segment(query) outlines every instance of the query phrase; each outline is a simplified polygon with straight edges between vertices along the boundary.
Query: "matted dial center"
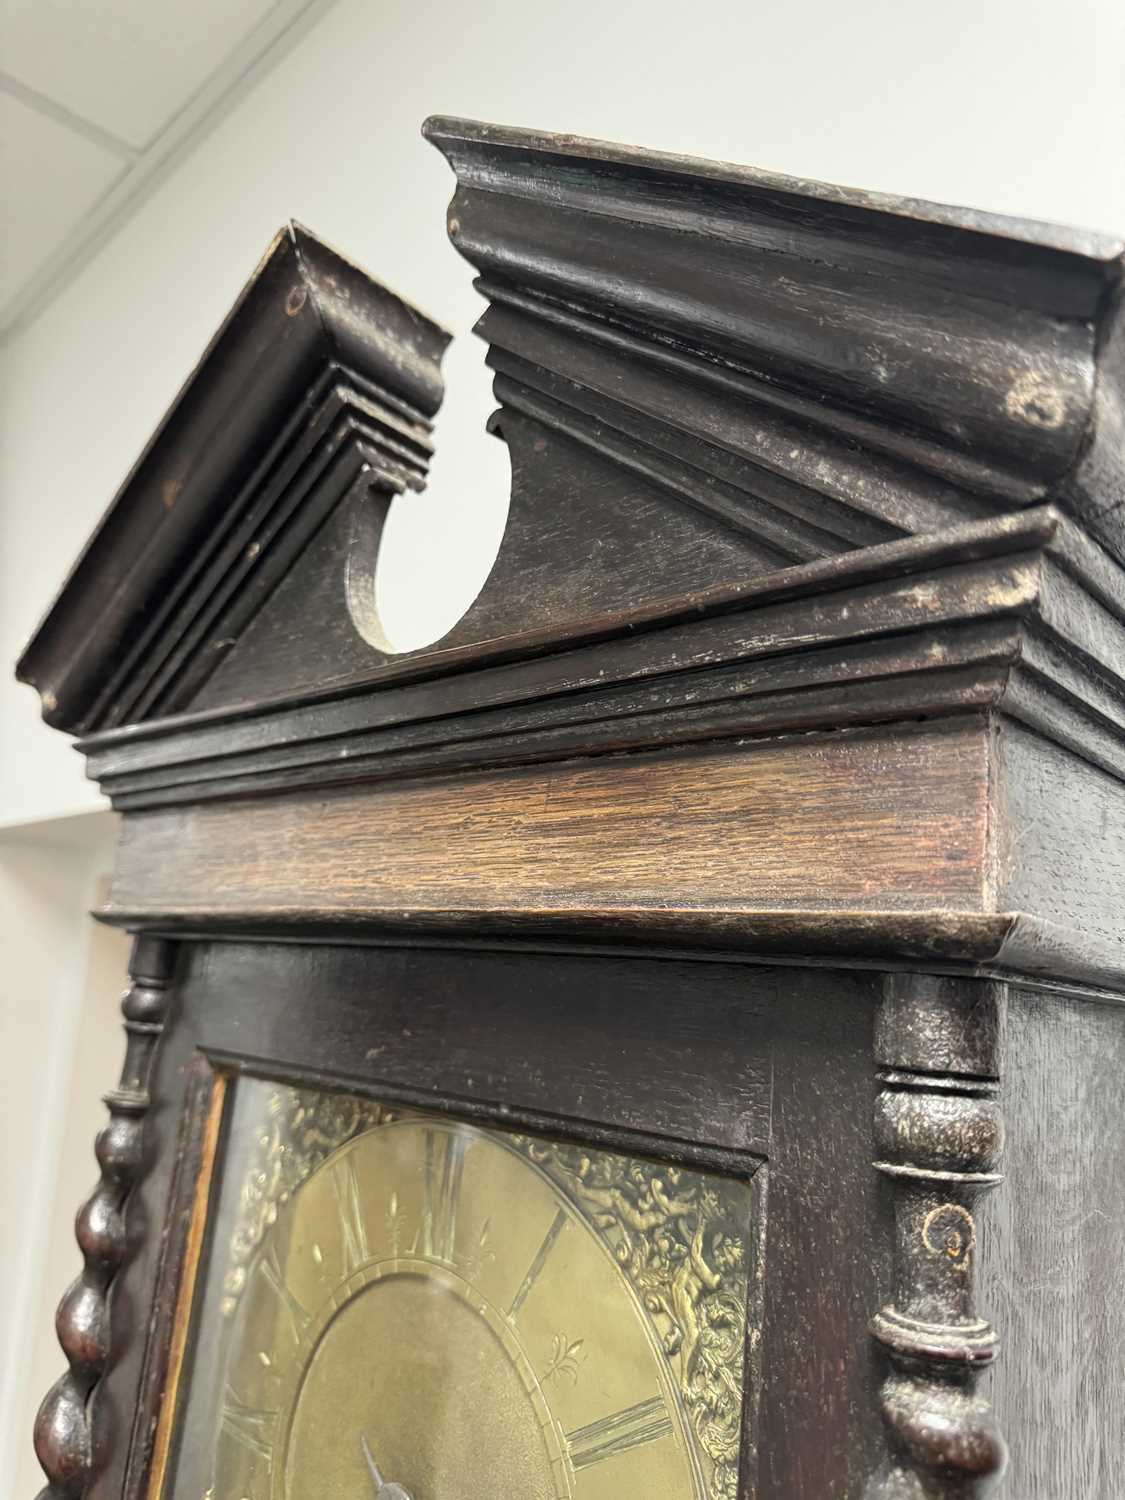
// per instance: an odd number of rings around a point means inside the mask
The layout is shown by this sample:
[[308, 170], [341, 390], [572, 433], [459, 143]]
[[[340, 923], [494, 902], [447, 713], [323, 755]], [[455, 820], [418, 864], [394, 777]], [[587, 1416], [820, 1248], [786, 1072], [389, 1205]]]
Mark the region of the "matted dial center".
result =
[[473, 1304], [460, 1280], [436, 1267], [382, 1276], [363, 1288], [336, 1314], [319, 1339], [298, 1392], [285, 1463], [287, 1500], [323, 1500], [327, 1494], [375, 1500], [360, 1438], [365, 1434], [385, 1481], [402, 1486], [414, 1500], [463, 1500], [466, 1496], [519, 1495], [522, 1500], [564, 1500], [571, 1493], [553, 1437], [549, 1416], [512, 1335], [494, 1310]]

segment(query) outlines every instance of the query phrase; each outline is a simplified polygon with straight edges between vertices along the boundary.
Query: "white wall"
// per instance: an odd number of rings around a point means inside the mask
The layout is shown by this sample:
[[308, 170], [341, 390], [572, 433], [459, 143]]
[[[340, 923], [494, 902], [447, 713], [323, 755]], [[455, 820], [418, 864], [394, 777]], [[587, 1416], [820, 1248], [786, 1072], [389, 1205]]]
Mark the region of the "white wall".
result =
[[[427, 498], [408, 501], [398, 540], [419, 561], [419, 580], [398, 595], [406, 635], [455, 610], [490, 554], [503, 505], [504, 453], [482, 431], [491, 403], [479, 345], [466, 334], [479, 309], [469, 270], [446, 243], [443, 218], [452, 183], [443, 160], [417, 136], [423, 116], [436, 111], [595, 135], [835, 181], [1114, 230], [1125, 229], [1125, 7], [1117, 0], [804, 0], [626, 4], [595, 0], [404, 4], [342, 0], [247, 97], [0, 358], [0, 826], [94, 809], [98, 798], [64, 739], [40, 726], [34, 694], [11, 683], [9, 667], [78, 549], [278, 225], [296, 216], [458, 333], [446, 365], [450, 392], [439, 426], [434, 480]], [[21, 1227], [19, 1277], [1, 1275], [0, 1340], [21, 1395], [2, 1404], [22, 1434], [42, 1369], [59, 1368], [45, 1309], [76, 1259], [65, 1230], [90, 1169], [89, 1142], [117, 1064], [116, 981], [98, 990], [94, 1032], [77, 1068], [87, 937], [79, 919], [105, 852], [9, 851], [0, 868], [5, 986], [2, 995], [4, 1098], [16, 1134], [0, 1129], [0, 1167], [9, 1226]], [[57, 1195], [49, 1191], [60, 1168], [69, 1176]]]
[[117, 1081], [123, 1047], [117, 1002], [124, 986], [128, 938], [113, 929], [96, 927], [85, 917], [108, 870], [114, 820], [103, 813], [0, 835], [0, 1064], [3, 1069], [0, 1109], [0, 1321], [0, 1495], [31, 1496], [41, 1483], [30, 1440], [37, 1402], [66, 1366], [53, 1333], [53, 1306], [82, 1264], [73, 1236], [74, 1212], [98, 1177], [93, 1144], [105, 1114], [100, 1095]]
[[[466, 334], [477, 308], [468, 270], [447, 244], [442, 225], [451, 182], [443, 161], [417, 135], [422, 117], [434, 110], [583, 133], [744, 162], [824, 179], [1112, 229], [1125, 229], [1125, 7], [1117, 0], [807, 0], [626, 4], [597, 0], [405, 4], [342, 0], [158, 190], [49, 310], [6, 350], [3, 361], [4, 437], [0, 476], [0, 658], [9, 661], [278, 224], [296, 216], [458, 332], [448, 363], [450, 394], [438, 432], [439, 458], [429, 499], [413, 505], [424, 584], [411, 598], [448, 605], [449, 571], [490, 551], [504, 471], [501, 452], [480, 430], [490, 404], [479, 350]], [[93, 807], [96, 797], [62, 738], [40, 728], [31, 690], [12, 687], [5, 668], [0, 689], [0, 823]]]

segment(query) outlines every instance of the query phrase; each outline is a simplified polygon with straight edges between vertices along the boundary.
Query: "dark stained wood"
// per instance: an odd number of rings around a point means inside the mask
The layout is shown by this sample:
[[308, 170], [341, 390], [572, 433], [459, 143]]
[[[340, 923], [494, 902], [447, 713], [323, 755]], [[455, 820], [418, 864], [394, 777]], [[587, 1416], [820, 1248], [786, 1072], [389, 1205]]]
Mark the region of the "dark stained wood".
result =
[[[770, 1062], [779, 972], [731, 965], [708, 967], [706, 1007], [692, 1003], [698, 976], [690, 963], [574, 955], [550, 956], [226, 943], [189, 948], [187, 1001], [207, 1018], [197, 1042], [218, 1063], [319, 1076], [380, 1089], [386, 1097], [424, 1104], [435, 1098], [471, 1101], [518, 1121], [579, 1117], [591, 1128], [672, 1138], [673, 1150], [767, 1155], [771, 1131]], [[472, 996], [473, 1026], [456, 1026], [457, 1009]], [[246, 1014], [225, 1004], [232, 993], [255, 997]], [[302, 1005], [303, 987], [314, 985], [317, 1005]]]
[[[688, 752], [607, 758], [387, 785], [376, 797], [364, 786], [250, 801], [210, 802], [147, 813], [125, 823], [104, 918], [125, 926], [154, 921], [179, 930], [215, 923], [303, 932], [311, 921], [329, 927], [504, 931], [601, 935], [620, 924], [637, 937], [708, 941], [761, 950], [862, 956], [881, 946], [888, 957], [932, 954], [1017, 971], [1112, 983], [1125, 976], [1125, 942], [1115, 877], [1125, 838], [1125, 786], [1014, 724], [997, 733], [984, 715], [963, 714], [931, 725], [707, 745]], [[1062, 787], [1081, 792], [1076, 805], [1059, 798]]]
[[998, 1184], [1005, 1123], [996, 1099], [1007, 991], [996, 982], [904, 974], [887, 976], [876, 1020], [874, 1048], [882, 1082], [875, 1109], [876, 1168], [888, 1182], [895, 1203], [895, 1293], [873, 1319], [872, 1330], [885, 1352], [887, 1369], [881, 1392], [882, 1411], [892, 1441], [890, 1451], [866, 1492], [870, 1500], [897, 1497], [945, 1486], [968, 1499], [989, 1493], [1006, 1467], [1007, 1451], [993, 1409], [976, 1390], [978, 1375], [995, 1357], [998, 1335], [977, 1308], [978, 1201]]
[[[588, 754], [732, 733], [763, 734], [928, 716], [986, 706], [1006, 711], [1119, 775], [1125, 775], [1117, 731], [1125, 724], [1125, 575], [1103, 554], [1081, 552], [1072, 528], [1051, 511], [1035, 511], [1015, 527], [1010, 521], [966, 528], [940, 539], [868, 549], [797, 577], [788, 569], [734, 600], [700, 601], [691, 618], [652, 622], [646, 630], [505, 666], [438, 675], [373, 693], [274, 709], [190, 715], [88, 737], [82, 743], [91, 770], [122, 809], [337, 781], [372, 781], [451, 768]], [[301, 672], [300, 610], [277, 605], [258, 618], [289, 620], [277, 659], [250, 654], [265, 677], [284, 659], [288, 673]], [[333, 590], [331, 570], [318, 572], [310, 589], [322, 615]], [[887, 573], [873, 582], [870, 567], [879, 559]]]
[[[782, 559], [777, 553], [731, 534], [720, 522], [682, 513], [638, 478], [623, 483], [571, 444], [553, 437], [549, 451], [567, 477], [566, 496], [537, 492], [534, 507], [509, 510], [503, 557], [481, 599], [444, 641], [441, 654], [430, 649], [409, 654], [410, 661], [439, 660], [460, 642], [469, 656], [494, 655], [500, 640], [510, 654], [530, 626], [539, 635], [558, 639], [572, 622], [597, 614], [622, 616], [635, 596], [638, 575], [647, 577], [656, 596], [705, 588], [714, 578], [774, 569]], [[337, 514], [289, 578], [273, 609], [263, 611], [191, 705], [203, 709], [361, 681], [385, 663], [357, 631], [339, 583], [342, 568], [363, 549], [374, 565], [379, 530], [364, 534], [361, 523], [372, 508], [366, 495], [359, 491]], [[324, 635], [315, 667], [304, 644], [309, 626], [299, 600], [324, 599], [316, 630]], [[578, 536], [584, 537], [582, 567], [569, 574], [559, 571], [556, 558], [570, 549]], [[328, 683], [317, 675], [325, 658], [331, 662]]]
[[[964, 529], [941, 539], [870, 549], [827, 566], [784, 570], [735, 596], [695, 595], [690, 611], [605, 640], [477, 671], [452, 671], [367, 693], [267, 710], [195, 713], [89, 736], [80, 743], [92, 771], [115, 798], [191, 783], [190, 800], [206, 795], [206, 780], [223, 793], [234, 756], [245, 774], [307, 764], [310, 783], [327, 774], [331, 762], [366, 755], [363, 780], [379, 776], [378, 753], [506, 738], [517, 745], [554, 728], [587, 728], [591, 737], [602, 720], [616, 721], [623, 736], [629, 722], [663, 712], [674, 734], [687, 733], [690, 709], [753, 700], [743, 729], [785, 727], [776, 695], [845, 685], [851, 694], [871, 683], [882, 694], [930, 680], [928, 673], [960, 668], [1017, 667], [1024, 614], [1039, 614], [1044, 556], [1060, 531], [1057, 515], [1035, 511], [1029, 518]], [[820, 723], [835, 726], [837, 705], [821, 714]], [[934, 706], [957, 707], [935, 688]], [[598, 750], [595, 738], [566, 748]], [[1082, 676], [1072, 671], [1066, 685], [1074, 691]], [[802, 722], [818, 723], [813, 705]]]
[[1010, 1471], [1006, 1493], [1021, 1500], [1063, 1500], [1119, 1494], [1125, 1466], [1123, 1414], [1125, 1410], [1125, 1303], [1120, 1272], [1125, 1262], [1125, 1135], [1121, 1128], [1121, 1081], [1125, 1064], [1125, 1007], [1012, 987], [1000, 1101], [1008, 1129], [1005, 1180], [985, 1210], [981, 1273], [982, 1299], [1003, 1332], [1005, 1352], [996, 1369], [991, 1396], [1010, 1441]]
[[[764, 1371], [757, 1427], [761, 1466], [755, 1496], [777, 1500], [844, 1473], [847, 1496], [860, 1496], [865, 1475], [883, 1452], [880, 1427], [871, 1421], [878, 1373], [863, 1351], [867, 1318], [889, 1279], [892, 1242], [871, 1161], [869, 1117], [875, 1094], [869, 1042], [879, 980], [870, 974], [637, 958], [280, 944], [190, 944], [178, 996], [184, 1019], [175, 1038], [180, 1057], [199, 1049], [219, 1066], [277, 1077], [319, 1081], [460, 1115], [699, 1164], [728, 1173], [765, 1172], [761, 1260], [767, 1302], [758, 1354]], [[181, 1083], [167, 1052], [164, 1073], [175, 1102]], [[871, 1246], [862, 1261], [851, 1255], [857, 1241]], [[813, 1427], [793, 1422], [799, 1411]]]
[[162, 1310], [168, 1332], [165, 1338], [150, 1338], [132, 1436], [130, 1474], [134, 1494], [143, 1480], [149, 1496], [158, 1497], [165, 1483], [181, 1388], [192, 1306], [205, 1257], [214, 1177], [225, 1118], [226, 1074], [214, 1072], [200, 1055], [192, 1069], [187, 1102], [181, 1114], [181, 1136], [175, 1154], [175, 1176], [171, 1189], [171, 1212], [166, 1213], [159, 1281], [166, 1299], [175, 1296], [175, 1305]]
[[768, 1162], [764, 1308], [761, 1339], [763, 1375], [759, 1483], [752, 1500], [784, 1500], [793, 1496], [837, 1496], [858, 1500], [886, 1452], [885, 1433], [876, 1419], [879, 1372], [866, 1334], [870, 1317], [891, 1284], [894, 1238], [888, 1208], [871, 1163], [870, 1115], [876, 1094], [870, 1047], [879, 987], [873, 975], [844, 976], [825, 969], [804, 972], [794, 991], [791, 976], [780, 985], [776, 1030], [771, 1152]]
[[577, 762], [390, 786], [377, 797], [362, 789], [148, 812], [125, 824], [107, 914], [131, 923], [155, 916], [222, 915], [230, 891], [230, 911], [250, 916], [318, 911], [363, 919], [385, 911], [526, 912], [595, 909], [637, 914], [656, 909], [867, 911], [985, 911], [988, 740], [984, 720], [966, 717], [936, 731], [910, 729], [706, 747], [697, 751]]
[[40, 692], [45, 719], [69, 732], [141, 718], [182, 704], [208, 675], [316, 528], [358, 477], [379, 488], [384, 506], [392, 492], [423, 484], [429, 455], [430, 420], [441, 400], [440, 360], [448, 335], [301, 228], [291, 224], [280, 232], [107, 512], [19, 664], [18, 674]]
[[[1114, 546], [1122, 534], [1109, 494], [1120, 494], [1122, 457], [1115, 438], [1122, 393], [1121, 239], [808, 183], [745, 168], [437, 117], [425, 132], [450, 160], [458, 181], [449, 216], [450, 238], [482, 274], [482, 288], [494, 303], [479, 331], [499, 351], [640, 410], [663, 426], [684, 427], [744, 456], [749, 466], [784, 475], [811, 498], [827, 493], [905, 530], [933, 530], [975, 513], [982, 501], [1002, 510], [1056, 493]], [[626, 351], [630, 379], [615, 377], [613, 359]]]
[[491, 345], [501, 409], [495, 426], [513, 453], [513, 497], [507, 536], [483, 595], [440, 646], [396, 657], [351, 618], [339, 582], [349, 558], [371, 568], [390, 491], [424, 481], [429, 421], [440, 400], [441, 331], [301, 230], [281, 235], [98, 532], [67, 597], [46, 621], [21, 670], [40, 689], [50, 721], [72, 730], [136, 723], [190, 707], [228, 707], [448, 666], [458, 656], [492, 658], [623, 626], [778, 570], [992, 517], [1048, 499], [1081, 518], [1119, 559], [1125, 554], [1117, 428], [1122, 400], [1121, 244], [1112, 239], [793, 182], [739, 169], [439, 119], [428, 128], [459, 174], [449, 223], [454, 241], [482, 272], [492, 304], [479, 329]]
[[170, 1129], [178, 1113], [179, 1133], [174, 1150], [160, 1153], [173, 1166], [163, 1213], [151, 1223], [160, 1233], [151, 1235], [151, 1247], [159, 1253], [147, 1338], [141, 1351], [143, 1358], [130, 1441], [113, 1445], [114, 1457], [128, 1456], [129, 1468], [121, 1492], [124, 1500], [158, 1496], [172, 1434], [175, 1398], [181, 1376], [184, 1346], [198, 1267], [205, 1241], [209, 1190], [213, 1179], [225, 1097], [225, 1077], [216, 1074], [202, 1054], [196, 1054], [183, 1070], [183, 1103], [176, 1109], [176, 1099], [163, 1102], [174, 1105], [165, 1128]]
[[[187, 1239], [206, 1129], [213, 1070], [196, 1047], [193, 1029], [185, 1020], [180, 987], [175, 977], [168, 994], [168, 1014], [149, 1084], [150, 1103], [144, 1133], [144, 1170], [128, 1202], [129, 1252], [113, 1286], [114, 1355], [98, 1386], [99, 1426], [107, 1435], [98, 1469], [88, 1490], [89, 1500], [147, 1500], [154, 1443], [160, 1419], [187, 1246]], [[183, 968], [184, 945], [176, 945], [177, 972]]]
[[1094, 960], [1117, 951], [1125, 934], [1123, 919], [1123, 856], [1125, 852], [1125, 785], [1096, 766], [1075, 757], [1020, 724], [1004, 723], [997, 735], [993, 774], [994, 877], [997, 904], [1005, 909], [1041, 913], [1062, 943], [1068, 930], [1079, 935], [1085, 952]]
[[[190, 1290], [207, 1197], [200, 1180], [215, 1071], [307, 1081], [753, 1178], [761, 1231], [751, 1283], [739, 1500], [1116, 1500], [1125, 1459], [1119, 1282], [1125, 1176], [1114, 1081], [1125, 1058], [1125, 474], [1119, 438], [1125, 377], [1119, 241], [564, 137], [435, 120], [427, 128], [458, 176], [448, 227], [490, 303], [482, 321], [513, 477], [508, 531], [481, 596], [441, 643], [395, 656], [383, 635], [372, 580], [390, 497], [425, 482], [444, 334], [302, 229], [283, 231], [128, 480], [19, 666], [125, 818], [106, 918], [141, 931], [138, 955], [159, 955], [159, 1024], [130, 1053], [99, 1188], [80, 1222], [87, 1267], [59, 1315], [70, 1371], [45, 1403], [39, 1439], [53, 1500], [199, 1500], [159, 1493], [177, 1378], [210, 1380], [215, 1346]], [[109, 1213], [117, 1227], [104, 1245], [81, 1225]]]

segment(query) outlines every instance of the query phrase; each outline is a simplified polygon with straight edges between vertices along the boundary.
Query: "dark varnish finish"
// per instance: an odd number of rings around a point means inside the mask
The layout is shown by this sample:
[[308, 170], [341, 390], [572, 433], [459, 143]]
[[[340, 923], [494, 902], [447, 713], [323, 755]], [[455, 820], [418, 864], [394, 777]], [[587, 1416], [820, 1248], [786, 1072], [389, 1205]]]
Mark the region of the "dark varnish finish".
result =
[[1077, 996], [1011, 987], [1000, 1102], [1007, 1128], [1005, 1179], [986, 1206], [980, 1273], [987, 1305], [1003, 1335], [1004, 1355], [996, 1367], [991, 1396], [1009, 1441], [1010, 1471], [1005, 1494], [1015, 1500], [1068, 1500], [1089, 1496], [1112, 1500], [1125, 1486], [1125, 1305], [1125, 1133], [1122, 1129], [1121, 1085], [1125, 1070], [1125, 1010], [1119, 1001], [1099, 1004]]
[[[629, 437], [628, 421], [645, 420], [652, 465], [662, 465], [664, 433], [687, 429], [700, 456], [710, 444], [738, 455], [751, 493], [760, 474], [772, 505], [789, 498], [822, 526], [838, 505], [898, 531], [934, 530], [974, 516], [1058, 495], [1113, 544], [1121, 539], [1122, 457], [1115, 436], [1121, 413], [1123, 326], [1119, 304], [1123, 245], [1119, 239], [799, 181], [748, 169], [453, 119], [433, 118], [424, 129], [457, 173], [457, 190], [449, 213], [449, 236], [476, 268], [493, 305], [480, 324], [499, 373], [501, 402], [546, 394], [576, 414], [589, 402], [603, 421], [572, 415], [596, 447]], [[629, 412], [622, 434], [612, 414]]]
[[1125, 1463], [1122, 1380], [1125, 1177], [1118, 1084], [1125, 1055], [1125, 475], [1121, 447], [1125, 337], [1117, 240], [580, 140], [435, 118], [425, 128], [455, 170], [449, 235], [478, 272], [498, 408], [491, 425], [513, 460], [510, 520], [493, 572], [474, 605], [440, 643], [396, 656], [382, 633], [373, 576], [391, 497], [425, 482], [445, 334], [296, 226], [278, 237], [117, 498], [19, 665], [124, 818], [106, 919], [138, 931], [125, 1077], [99, 1148], [104, 1178], [78, 1225], [87, 1267], [59, 1313], [70, 1370], [44, 1403], [38, 1438], [51, 1500], [198, 1500], [162, 1490], [177, 1383], [208, 1367], [192, 1298], [223, 1090], [245, 1073], [327, 1085], [753, 1178], [760, 1235], [751, 1276], [741, 1500], [1119, 1500]]
[[281, 230], [106, 513], [18, 666], [20, 678], [37, 686], [47, 721], [70, 732], [143, 719], [181, 707], [192, 697], [335, 505], [356, 485], [384, 496], [425, 483], [432, 417], [443, 396], [439, 365], [448, 335], [297, 225]]
[[996, 1099], [1006, 992], [995, 982], [899, 974], [887, 976], [875, 1024], [875, 1053], [881, 1085], [875, 1112], [876, 1169], [890, 1182], [896, 1207], [895, 1297], [876, 1314], [871, 1330], [885, 1350], [889, 1367], [881, 1391], [882, 1411], [892, 1438], [891, 1455], [867, 1488], [868, 1500], [925, 1494], [943, 1483], [966, 1498], [987, 1493], [1006, 1465], [1006, 1449], [990, 1404], [975, 1391], [977, 1372], [994, 1359], [997, 1333], [976, 1308], [977, 1200], [998, 1183], [1004, 1124]]
[[[368, 694], [266, 708], [199, 712], [90, 736], [80, 742], [91, 771], [121, 810], [331, 781], [376, 781], [428, 772], [747, 733], [758, 735], [988, 708], [1006, 709], [1048, 737], [1063, 738], [1089, 758], [1125, 774], [1116, 733], [1125, 721], [1125, 573], [1051, 508], [1038, 508], [1016, 516], [849, 554], [843, 558], [689, 596], [672, 615], [637, 621], [602, 641], [476, 670], [447, 671]], [[304, 619], [294, 606], [263, 611], [288, 622], [287, 671], [302, 673], [298, 632]], [[325, 610], [348, 559], [340, 552], [334, 570], [319, 570], [313, 595]]]
[[871, 1163], [870, 1115], [875, 1096], [869, 1044], [879, 982], [873, 974], [597, 954], [194, 941], [187, 949], [179, 990], [183, 1019], [161, 1075], [174, 1100], [184, 1085], [175, 1060], [202, 1053], [216, 1066], [293, 1080], [331, 1081], [374, 1097], [700, 1166], [761, 1180], [761, 1327], [752, 1334], [751, 1355], [764, 1373], [758, 1393], [758, 1475], [747, 1472], [748, 1493], [765, 1500], [834, 1490], [857, 1496], [884, 1451], [880, 1425], [861, 1420], [876, 1404], [879, 1371], [863, 1350], [870, 1310], [890, 1285], [892, 1234]]

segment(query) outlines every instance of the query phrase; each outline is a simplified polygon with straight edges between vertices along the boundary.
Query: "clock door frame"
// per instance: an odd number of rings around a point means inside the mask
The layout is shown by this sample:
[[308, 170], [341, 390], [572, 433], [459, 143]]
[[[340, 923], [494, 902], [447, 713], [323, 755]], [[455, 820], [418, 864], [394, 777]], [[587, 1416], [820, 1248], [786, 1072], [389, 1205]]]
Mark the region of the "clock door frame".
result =
[[[853, 1412], [875, 1404], [879, 1376], [873, 1360], [848, 1357], [865, 1344], [868, 1318], [891, 1273], [887, 1210], [870, 1165], [869, 1119], [875, 1084], [870, 1065], [870, 1030], [880, 985], [864, 972], [805, 970], [639, 952], [382, 944], [351, 945], [189, 940], [166, 945], [173, 972], [168, 1005], [176, 1013], [152, 1073], [148, 1144], [152, 1170], [138, 1185], [138, 1219], [164, 1228], [141, 1238], [113, 1293], [119, 1305], [155, 1308], [147, 1338], [126, 1343], [98, 1391], [107, 1431], [136, 1415], [130, 1444], [117, 1444], [105, 1481], [128, 1500], [159, 1500], [179, 1381], [190, 1378], [189, 1326], [209, 1204], [223, 1164], [217, 1110], [224, 1078], [241, 1073], [330, 1089], [753, 1179], [757, 1236], [749, 1283], [740, 1497], [779, 1494], [802, 1472], [868, 1474], [882, 1447], [878, 1423], [856, 1424]], [[817, 1459], [798, 1441], [804, 1420], [827, 1434]], [[861, 1242], [883, 1251], [857, 1259], [849, 1249]], [[827, 1066], [810, 1070], [812, 1049]]]

